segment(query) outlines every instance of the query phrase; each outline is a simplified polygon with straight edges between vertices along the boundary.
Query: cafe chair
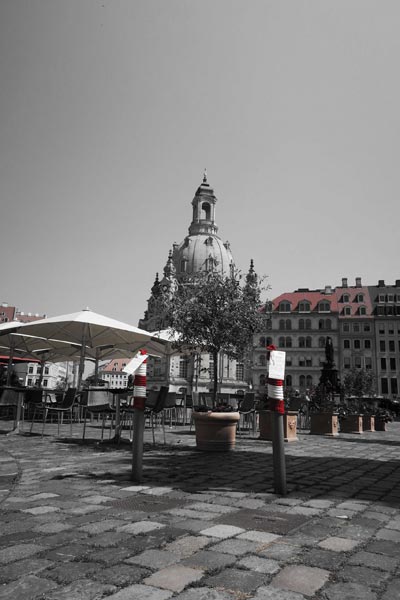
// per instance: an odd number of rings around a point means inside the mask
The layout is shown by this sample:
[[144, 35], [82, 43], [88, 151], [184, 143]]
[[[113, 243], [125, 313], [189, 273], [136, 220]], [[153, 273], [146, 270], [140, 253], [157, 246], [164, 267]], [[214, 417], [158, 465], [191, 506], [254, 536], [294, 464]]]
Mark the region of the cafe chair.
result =
[[161, 426], [163, 430], [164, 444], [166, 444], [164, 410], [168, 394], [168, 386], [162, 386], [159, 391], [151, 390], [148, 395], [145, 406], [145, 418], [148, 418], [152, 429], [153, 445], [155, 445], [155, 426], [157, 423], [157, 418], [160, 417]]
[[[57, 415], [57, 419], [58, 427], [57, 431], [59, 436], [60, 430], [60, 424], [62, 424], [64, 419], [64, 415], [69, 415], [70, 425], [70, 434], [72, 437], [72, 432], [73, 412], [77, 404], [77, 400], [79, 395], [76, 388], [69, 388], [63, 395], [61, 401], [55, 403], [44, 400], [41, 405], [35, 406], [32, 422], [33, 423], [37, 410], [42, 410], [43, 414], [42, 433], [42, 438], [44, 435], [44, 431], [47, 419], [47, 417], [53, 414]], [[31, 432], [32, 430], [32, 424], [31, 426]]]
[[[41, 389], [34, 388], [30, 388], [25, 390], [24, 397], [22, 415], [22, 423], [24, 424], [25, 419], [28, 419], [30, 415], [32, 415], [38, 407], [41, 408], [44, 402], [49, 404], [53, 401], [50, 393]], [[31, 422], [30, 432], [32, 432], [33, 418]]]
[[82, 440], [85, 440], [87, 418], [89, 414], [92, 421], [94, 417], [102, 419], [101, 439], [103, 441], [105, 424], [106, 419], [111, 418], [109, 437], [111, 437], [112, 425], [115, 415], [115, 409], [112, 404], [112, 396], [107, 388], [103, 387], [91, 387], [82, 394], [81, 403], [83, 410], [83, 415], [84, 423]]
[[0, 388], [0, 409], [8, 416], [12, 411], [14, 422], [14, 429], [17, 424], [17, 416], [18, 396], [19, 392], [16, 390], [4, 388]]

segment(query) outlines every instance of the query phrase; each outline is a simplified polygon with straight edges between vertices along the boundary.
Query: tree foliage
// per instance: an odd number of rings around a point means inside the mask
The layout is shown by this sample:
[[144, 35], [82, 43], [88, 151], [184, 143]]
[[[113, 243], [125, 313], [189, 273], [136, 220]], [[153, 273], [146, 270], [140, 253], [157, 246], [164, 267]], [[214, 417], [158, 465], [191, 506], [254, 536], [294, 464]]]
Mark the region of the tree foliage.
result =
[[360, 368], [352, 368], [345, 376], [343, 380], [343, 388], [345, 397], [353, 396], [359, 398], [363, 396], [372, 396], [375, 392], [375, 379], [372, 373]]
[[240, 275], [226, 277], [216, 273], [204, 273], [200, 272], [191, 277], [190, 281], [180, 284], [177, 291], [169, 301], [166, 313], [166, 323], [180, 333], [180, 343], [185, 346], [189, 346], [200, 352], [207, 352], [214, 356], [214, 399], [217, 391], [218, 375], [217, 371], [218, 359], [218, 353], [222, 352], [231, 358], [239, 359], [243, 357], [255, 333], [263, 328], [264, 316], [260, 311], [262, 287], [256, 278], [250, 283], [242, 284]]

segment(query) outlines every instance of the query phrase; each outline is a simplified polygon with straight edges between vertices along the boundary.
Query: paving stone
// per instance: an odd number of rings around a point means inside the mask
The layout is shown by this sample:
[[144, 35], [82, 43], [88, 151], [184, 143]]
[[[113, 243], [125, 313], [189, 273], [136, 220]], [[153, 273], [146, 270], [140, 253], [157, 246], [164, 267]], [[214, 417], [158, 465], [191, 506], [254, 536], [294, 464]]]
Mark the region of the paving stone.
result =
[[256, 594], [252, 600], [304, 600], [306, 597], [299, 593], [291, 591], [278, 589], [271, 586], [265, 587], [263, 586], [258, 588]]
[[252, 592], [262, 585], [266, 584], [268, 580], [268, 576], [262, 573], [258, 573], [254, 571], [248, 571], [232, 568], [228, 568], [215, 575], [211, 575], [204, 580], [204, 586], [220, 588], [236, 593], [241, 592], [244, 594], [248, 594]]
[[117, 532], [130, 533], [128, 534], [137, 535], [142, 534], [159, 529], [166, 527], [166, 525], [158, 522], [148, 521], [140, 521], [133, 523], [123, 525], [117, 528]]
[[365, 585], [354, 583], [336, 583], [334, 584], [328, 584], [324, 591], [325, 600], [377, 600], [377, 594]]
[[327, 570], [299, 565], [292, 566], [285, 566], [280, 573], [273, 578], [271, 585], [280, 588], [289, 590], [300, 593], [306, 596], [313, 596], [328, 580], [331, 573]]
[[373, 540], [364, 547], [364, 551], [375, 553], [396, 557], [400, 557], [400, 545], [392, 542], [388, 540]]
[[198, 568], [208, 572], [219, 570], [228, 566], [230, 566], [236, 562], [236, 557], [230, 554], [227, 554], [211, 550], [203, 550], [182, 561], [182, 564], [189, 567]]
[[391, 581], [382, 597], [381, 596], [381, 600], [398, 600], [399, 598], [400, 582], [400, 578], [398, 578]]
[[378, 587], [387, 580], [389, 576], [388, 572], [370, 568], [370, 567], [346, 565], [338, 574], [338, 578], [343, 580], [362, 584], [372, 588]]
[[349, 564], [360, 565], [373, 568], [380, 569], [386, 571], [394, 571], [399, 563], [399, 559], [389, 557], [374, 553], [362, 551], [352, 555], [349, 559]]
[[167, 590], [157, 589], [157, 588], [141, 584], [134, 584], [123, 589], [118, 592], [107, 597], [107, 600], [166, 600], [172, 596], [173, 592]]
[[200, 580], [203, 576], [204, 572], [199, 569], [194, 569], [180, 565], [174, 565], [156, 572], [149, 577], [143, 580], [144, 584], [169, 590], [175, 592], [179, 592], [181, 591], [190, 584]]
[[218, 514], [224, 514], [234, 512], [239, 509], [234, 507], [225, 505], [221, 505], [214, 503], [197, 502], [197, 503], [187, 505], [187, 509], [191, 510], [200, 511], [204, 511]]
[[285, 541], [280, 541], [274, 542], [265, 549], [259, 552], [260, 555], [266, 557], [275, 559], [282, 562], [293, 562], [300, 555], [304, 554], [304, 549], [301, 547], [296, 545], [290, 544]]
[[386, 528], [395, 530], [400, 531], [400, 519], [392, 519], [386, 523]]
[[44, 554], [43, 558], [54, 561], [68, 562], [73, 560], [82, 558], [89, 553], [88, 547], [82, 546], [78, 544], [74, 544], [69, 546], [65, 546], [49, 550]]
[[202, 512], [185, 508], [178, 508], [169, 510], [169, 514], [178, 517], [184, 517], [190, 519], [198, 519], [204, 521], [210, 521], [216, 518], [216, 514], [208, 511], [203, 510]]
[[376, 532], [376, 538], [378, 539], [389, 540], [398, 543], [400, 543], [400, 531], [398, 531], [391, 529], [382, 528]]
[[90, 534], [96, 534], [115, 529], [120, 526], [124, 523], [124, 521], [115, 519], [103, 519], [101, 520], [86, 524], [80, 527], [79, 530]]
[[46, 594], [46, 599], [48, 593], [52, 590], [57, 587], [57, 583], [35, 576], [37, 575], [27, 575], [19, 578], [18, 580], [0, 587], [0, 596], [2, 600], [31, 600], [42, 597]]
[[174, 596], [174, 600], [233, 600], [232, 594], [229, 593], [222, 590], [216, 590], [211, 588], [205, 587], [201, 587], [199, 588], [192, 588], [179, 594], [176, 596]]
[[44, 559], [34, 559], [27, 559], [11, 563], [7, 565], [2, 565], [0, 572], [0, 581], [1, 583], [13, 581], [20, 578], [22, 573], [25, 575], [37, 574], [53, 565], [52, 561]]
[[68, 584], [74, 581], [87, 578], [103, 567], [97, 563], [89, 562], [75, 562], [71, 561], [69, 562], [59, 563], [55, 566], [46, 570], [43, 575], [47, 578], [51, 579], [60, 584]]
[[356, 541], [351, 539], [336, 537], [330, 537], [318, 543], [318, 545], [322, 548], [336, 552], [347, 552], [353, 550], [360, 543]]
[[15, 561], [20, 560], [39, 553], [46, 549], [45, 546], [40, 545], [36, 544], [19, 544], [0, 550], [0, 564], [5, 565]]
[[258, 542], [254, 542], [246, 540], [241, 540], [234, 538], [230, 538], [232, 539], [227, 539], [212, 546], [210, 549], [217, 552], [232, 554], [236, 556], [242, 556], [246, 554], [252, 553], [256, 553], [259, 549], [260, 545]]
[[176, 556], [178, 556], [183, 559], [188, 557], [197, 552], [205, 547], [210, 544], [210, 538], [206, 536], [193, 536], [189, 535], [178, 539], [171, 542], [165, 546], [165, 551], [173, 553]]
[[263, 545], [267, 545], [281, 538], [281, 536], [261, 531], [257, 531], [251, 530], [253, 531], [247, 531], [237, 536], [237, 539], [242, 539], [251, 541], [258, 542]]
[[103, 568], [97, 571], [90, 577], [106, 584], [111, 584], [120, 587], [125, 587], [132, 584], [141, 582], [143, 579], [151, 574], [149, 570], [144, 568], [129, 564], [119, 564], [107, 568]]
[[34, 507], [21, 510], [21, 512], [26, 513], [28, 513], [34, 515], [41, 515], [60, 511], [60, 508], [55, 506], [36, 506], [38, 507]]
[[245, 531], [244, 529], [230, 525], [215, 525], [215, 526], [204, 529], [199, 533], [202, 535], [224, 539], [232, 537], [242, 533]]
[[88, 579], [81, 579], [73, 582], [68, 585], [46, 593], [46, 600], [71, 600], [76, 598], [78, 600], [90, 600], [103, 597], [107, 594], [109, 594], [116, 590], [116, 587], [112, 585], [105, 585], [101, 583], [92, 581]]
[[162, 568], [174, 564], [180, 560], [170, 552], [164, 550], [154, 549], [152, 550], [148, 550], [142, 553], [132, 557], [126, 559], [125, 562], [131, 564], [135, 564], [143, 566], [153, 570]]
[[257, 556], [252, 555], [242, 558], [237, 564], [237, 566], [245, 568], [254, 571], [267, 574], [273, 574], [277, 573], [281, 569], [280, 564], [276, 561], [272, 559], [268, 559]]
[[50, 523], [45, 523], [37, 526], [33, 528], [33, 531], [39, 533], [44, 533], [48, 534], [53, 533], [58, 533], [72, 529], [72, 525], [68, 525], [67, 523], [61, 522], [52, 522]]
[[309, 551], [304, 553], [301, 557], [303, 562], [304, 562], [309, 566], [317, 567], [328, 570], [338, 570], [343, 564], [347, 559], [346, 555], [343, 553], [335, 552], [318, 548], [311, 548]]

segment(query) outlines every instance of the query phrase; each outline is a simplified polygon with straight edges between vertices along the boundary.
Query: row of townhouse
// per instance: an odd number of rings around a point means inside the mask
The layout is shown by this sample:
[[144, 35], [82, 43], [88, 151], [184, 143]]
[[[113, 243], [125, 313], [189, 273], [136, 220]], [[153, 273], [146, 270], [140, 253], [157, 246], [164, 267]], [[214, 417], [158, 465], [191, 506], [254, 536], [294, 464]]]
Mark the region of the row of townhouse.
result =
[[372, 372], [375, 377], [377, 395], [395, 399], [399, 395], [400, 373], [400, 279], [392, 285], [386, 285], [382, 279], [374, 286], [363, 286], [360, 278], [356, 278], [355, 285], [349, 285], [347, 278], [342, 278], [342, 285], [334, 288], [329, 285], [320, 290], [299, 289], [293, 292], [284, 293], [272, 300], [266, 307], [266, 330], [255, 336], [252, 362], [253, 382], [255, 390], [262, 392], [265, 384], [266, 368], [266, 346], [272, 343], [286, 353], [286, 372], [285, 383], [287, 387], [303, 392], [318, 385], [322, 365], [325, 360], [325, 345], [327, 336], [331, 338], [334, 350], [334, 359], [341, 381], [350, 368], [362, 368]]

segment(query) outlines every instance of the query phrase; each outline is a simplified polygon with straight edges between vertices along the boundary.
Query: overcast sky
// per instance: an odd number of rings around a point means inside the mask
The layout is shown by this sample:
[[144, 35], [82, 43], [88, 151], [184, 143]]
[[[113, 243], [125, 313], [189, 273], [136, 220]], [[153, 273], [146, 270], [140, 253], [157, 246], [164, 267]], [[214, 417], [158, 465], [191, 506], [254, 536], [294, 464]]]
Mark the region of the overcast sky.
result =
[[157, 270], [161, 274], [173, 242], [183, 241], [192, 217], [191, 201], [206, 167], [217, 197], [216, 220], [221, 238], [230, 242], [237, 267], [246, 272], [253, 257], [257, 271], [268, 276], [270, 298], [299, 287], [318, 288], [360, 276], [366, 285], [384, 278], [389, 285], [400, 278], [399, 245], [400, 3], [396, 0], [0, 0], [0, 245], [2, 257], [0, 299], [24, 310], [55, 315], [88, 307], [92, 310], [134, 324], [142, 317]]

